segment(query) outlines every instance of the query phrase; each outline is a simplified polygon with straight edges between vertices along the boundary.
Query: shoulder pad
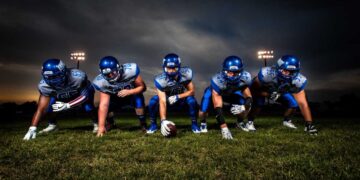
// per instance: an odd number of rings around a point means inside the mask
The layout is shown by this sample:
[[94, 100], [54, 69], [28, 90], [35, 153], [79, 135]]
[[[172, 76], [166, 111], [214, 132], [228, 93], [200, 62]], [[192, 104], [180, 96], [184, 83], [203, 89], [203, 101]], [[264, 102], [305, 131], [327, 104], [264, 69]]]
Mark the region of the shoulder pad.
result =
[[252, 78], [250, 73], [246, 71], [243, 71], [241, 75], [241, 80], [245, 82], [246, 85], [250, 86], [252, 82]]
[[211, 85], [212, 89], [213, 89], [218, 93], [222, 92], [220, 91], [226, 88], [226, 84], [225, 80], [221, 74], [221, 72], [216, 74], [212, 77], [211, 81]]
[[155, 77], [154, 81], [155, 85], [159, 90], [163, 90], [166, 87], [167, 83], [168, 80], [166, 74], [164, 73], [162, 73], [156, 76]]
[[304, 89], [306, 85], [307, 81], [307, 78], [301, 74], [300, 73], [293, 79], [292, 84], [296, 86], [295, 87], [299, 89], [298, 92]]
[[55, 92], [55, 88], [54, 90], [51, 86], [49, 86], [42, 78], [38, 85], [38, 89], [41, 95], [47, 96], [51, 96], [51, 94]]
[[107, 80], [106, 81], [100, 73], [99, 75], [95, 77], [95, 78], [92, 82], [93, 85], [95, 89], [102, 92], [106, 92], [106, 88], [108, 83]]
[[261, 68], [258, 74], [258, 78], [261, 83], [266, 83], [271, 82], [275, 77], [276, 79], [276, 73], [275, 69], [274, 69], [271, 67], [264, 67], [262, 68]]
[[180, 69], [181, 79], [181, 81], [191, 81], [193, 76], [193, 72], [192, 69], [191, 69], [188, 67], [184, 67]]

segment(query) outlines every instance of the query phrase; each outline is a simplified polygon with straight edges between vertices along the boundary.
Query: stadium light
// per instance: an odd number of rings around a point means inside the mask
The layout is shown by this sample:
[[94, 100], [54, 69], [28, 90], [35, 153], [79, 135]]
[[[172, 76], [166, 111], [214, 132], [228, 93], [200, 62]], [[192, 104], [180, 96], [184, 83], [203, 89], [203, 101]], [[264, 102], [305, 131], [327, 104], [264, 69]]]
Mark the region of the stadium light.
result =
[[260, 50], [262, 51], [258, 51], [257, 56], [258, 54], [258, 59], [263, 59], [264, 61], [264, 65], [266, 68], [267, 64], [267, 59], [272, 59], [274, 58], [273, 53], [274, 53], [273, 50]]
[[73, 60], [77, 61], [77, 69], [79, 69], [80, 61], [85, 61], [85, 54], [86, 56], [85, 52], [74, 52], [70, 54], [70, 59]]

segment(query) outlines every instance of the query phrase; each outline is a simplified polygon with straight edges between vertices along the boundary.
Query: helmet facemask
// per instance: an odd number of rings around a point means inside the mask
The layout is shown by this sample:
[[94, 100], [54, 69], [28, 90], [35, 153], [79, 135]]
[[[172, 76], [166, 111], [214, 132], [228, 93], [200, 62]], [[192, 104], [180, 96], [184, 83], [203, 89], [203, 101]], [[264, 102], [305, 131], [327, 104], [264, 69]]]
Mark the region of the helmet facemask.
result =
[[100, 71], [101, 73], [104, 78], [105, 79], [109, 82], [112, 83], [116, 82], [121, 76], [122, 68], [119, 66], [116, 67], [118, 68], [110, 69], [112, 68], [108, 68], [100, 69]]

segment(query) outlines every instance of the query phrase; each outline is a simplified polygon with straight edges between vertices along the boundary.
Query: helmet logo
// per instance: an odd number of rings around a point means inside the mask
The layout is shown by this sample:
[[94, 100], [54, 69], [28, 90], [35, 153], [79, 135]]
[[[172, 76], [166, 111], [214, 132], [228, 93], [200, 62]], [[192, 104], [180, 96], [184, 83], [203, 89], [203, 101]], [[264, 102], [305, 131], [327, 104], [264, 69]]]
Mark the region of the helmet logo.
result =
[[65, 65], [61, 60], [57, 66], [59, 70], [63, 70], [65, 67]]
[[284, 61], [281, 59], [279, 59], [277, 63], [278, 63], [278, 66], [282, 66], [280, 65], [284, 64]]

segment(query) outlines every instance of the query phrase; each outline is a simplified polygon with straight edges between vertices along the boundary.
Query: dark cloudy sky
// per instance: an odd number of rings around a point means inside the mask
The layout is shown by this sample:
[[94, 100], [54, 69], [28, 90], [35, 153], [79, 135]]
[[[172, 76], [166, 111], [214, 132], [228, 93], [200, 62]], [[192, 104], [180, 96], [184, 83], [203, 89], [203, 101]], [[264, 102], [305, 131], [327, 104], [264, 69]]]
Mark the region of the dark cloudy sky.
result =
[[41, 77], [40, 72], [42, 62], [48, 58], [60, 58], [70, 67], [76, 66], [69, 58], [70, 52], [81, 49], [87, 53], [87, 61], [79, 66], [87, 72], [91, 80], [98, 74], [98, 62], [101, 57], [108, 55], [114, 56], [122, 62], [137, 62], [148, 87], [147, 97], [154, 94], [153, 76], [161, 71], [161, 64], [163, 56], [171, 52], [179, 54], [184, 65], [190, 66], [195, 72], [194, 80], [198, 98], [202, 95], [203, 89], [208, 85], [211, 75], [220, 69], [222, 60], [229, 55], [237, 55], [243, 58], [247, 70], [255, 76], [263, 63], [256, 59], [256, 51], [263, 49], [274, 49], [276, 58], [268, 63], [271, 64], [283, 54], [292, 54], [301, 58], [302, 72], [309, 80], [307, 88], [310, 99], [321, 100], [344, 93], [354, 92], [359, 94], [360, 86], [360, 72], [359, 59], [360, 42], [358, 25], [360, 16], [355, 1], [304, 1], [300, 0], [290, 1], [265, 1], [196, 0], [189, 1], [165, 0], [113, 0], [71, 1], [67, 0], [25, 1], [3, 0], [0, 5], [0, 101], [20, 101], [36, 100], [38, 96], [37, 85]]

